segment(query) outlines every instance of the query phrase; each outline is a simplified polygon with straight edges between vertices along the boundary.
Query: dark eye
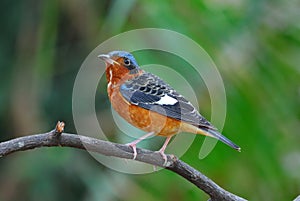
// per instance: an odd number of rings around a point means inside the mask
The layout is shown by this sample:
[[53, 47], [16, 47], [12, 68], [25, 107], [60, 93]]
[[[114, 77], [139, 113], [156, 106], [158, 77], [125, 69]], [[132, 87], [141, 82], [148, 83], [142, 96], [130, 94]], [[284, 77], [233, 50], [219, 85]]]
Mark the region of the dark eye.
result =
[[131, 64], [130, 59], [126, 58], [124, 58], [124, 65], [126, 66], [130, 66]]

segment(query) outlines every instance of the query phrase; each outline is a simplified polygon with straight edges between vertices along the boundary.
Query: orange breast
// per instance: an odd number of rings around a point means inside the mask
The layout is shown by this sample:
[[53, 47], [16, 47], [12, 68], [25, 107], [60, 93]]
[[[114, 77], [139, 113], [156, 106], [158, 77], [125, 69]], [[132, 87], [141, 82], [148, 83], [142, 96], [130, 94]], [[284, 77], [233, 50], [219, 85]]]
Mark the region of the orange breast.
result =
[[154, 132], [158, 135], [163, 136], [170, 136], [178, 133], [182, 131], [186, 131], [191, 132], [185, 128], [186, 124], [179, 121], [175, 119], [169, 118], [160, 114], [156, 112], [139, 107], [135, 105], [130, 105], [122, 96], [119, 91], [119, 87], [112, 89], [112, 88], [108, 90], [111, 103], [116, 112], [128, 122], [138, 128], [147, 132]]

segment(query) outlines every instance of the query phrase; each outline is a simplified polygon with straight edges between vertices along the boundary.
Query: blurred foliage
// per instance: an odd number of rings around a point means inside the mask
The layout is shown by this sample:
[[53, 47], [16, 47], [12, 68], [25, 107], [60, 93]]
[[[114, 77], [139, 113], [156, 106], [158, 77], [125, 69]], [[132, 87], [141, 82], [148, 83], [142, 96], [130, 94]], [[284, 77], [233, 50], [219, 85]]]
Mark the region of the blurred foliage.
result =
[[[227, 99], [227, 118], [223, 133], [239, 144], [243, 148], [240, 154], [219, 143], [210, 155], [202, 160], [198, 159], [199, 150], [204, 138], [199, 135], [182, 159], [198, 169], [226, 189], [250, 200], [291, 200], [300, 194], [300, 150], [299, 146], [300, 114], [300, 67], [300, 24], [299, 1], [266, 1], [211, 0], [163, 1], [139, 1], [53, 0], [42, 1], [32, 0], [23, 1], [19, 0], [13, 1], [3, 0], [0, 4], [0, 40], [1, 44], [0, 49], [0, 115], [1, 141], [24, 135], [42, 132], [52, 129], [58, 119], [67, 121], [67, 132], [75, 132], [72, 116], [72, 91], [75, 78], [83, 60], [98, 44], [116, 34], [132, 29], [150, 27], [170, 29], [186, 35], [200, 44], [210, 55], [217, 65], [225, 84]], [[191, 184], [174, 174], [165, 170], [145, 175], [127, 175], [110, 170], [98, 163], [87, 153], [79, 150], [64, 148], [45, 148], [11, 155], [0, 160], [0, 200], [172, 200], [206, 200], [207, 196]], [[103, 104], [97, 106], [97, 110], [107, 112], [110, 106], [105, 93], [106, 87], [104, 82], [100, 82], [98, 102]], [[209, 118], [210, 102], [207, 92], [198, 97], [202, 113]], [[151, 57], [142, 57], [141, 62], [151, 63]], [[201, 90], [205, 90], [202, 81], [199, 81]], [[114, 128], [108, 128], [113, 135]], [[190, 81], [196, 87], [197, 82]]]

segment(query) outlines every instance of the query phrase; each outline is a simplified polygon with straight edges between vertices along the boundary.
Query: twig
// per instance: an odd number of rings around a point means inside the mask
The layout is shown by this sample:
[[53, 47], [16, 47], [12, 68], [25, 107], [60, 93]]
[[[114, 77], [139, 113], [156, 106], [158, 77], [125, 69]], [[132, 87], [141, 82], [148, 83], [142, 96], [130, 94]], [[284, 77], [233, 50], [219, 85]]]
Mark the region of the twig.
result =
[[[0, 157], [6, 156], [15, 152], [28, 150], [41, 147], [53, 147], [57, 146], [70, 147], [92, 151], [103, 155], [129, 159], [133, 159], [133, 154], [132, 150], [129, 146], [110, 142], [84, 136], [75, 134], [62, 133], [64, 129], [64, 122], [58, 122], [55, 129], [47, 133], [28, 136], [17, 138], [0, 143]], [[231, 201], [243, 201], [246, 200], [225, 190], [219, 186], [210, 179], [192, 167], [180, 160], [175, 155], [167, 155], [167, 161], [165, 168], [174, 172], [183, 177], [207, 193], [212, 201], [220, 200]], [[139, 161], [157, 166], [164, 167], [164, 160], [159, 153], [143, 149], [137, 148], [137, 154], [136, 160]]]
[[54, 130], [54, 136], [58, 138], [59, 138], [63, 131], [64, 131], [65, 123], [61, 121], [58, 121]]

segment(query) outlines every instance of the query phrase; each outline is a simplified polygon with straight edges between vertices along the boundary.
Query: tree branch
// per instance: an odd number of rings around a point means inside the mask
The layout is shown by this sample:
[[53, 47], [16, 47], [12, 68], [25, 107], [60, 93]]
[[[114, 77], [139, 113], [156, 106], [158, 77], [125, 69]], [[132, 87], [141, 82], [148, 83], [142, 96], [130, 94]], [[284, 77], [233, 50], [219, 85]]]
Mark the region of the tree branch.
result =
[[[41, 147], [53, 147], [57, 146], [70, 147], [87, 150], [108, 156], [111, 156], [128, 159], [132, 159], [133, 155], [132, 148], [126, 145], [114, 143], [97, 139], [75, 134], [62, 133], [64, 128], [64, 122], [58, 122], [55, 129], [47, 133], [28, 136], [18, 138], [3, 142], [0, 143], [0, 157], [6, 156], [15, 152], [28, 150]], [[167, 155], [167, 162], [165, 166], [163, 166], [164, 160], [159, 153], [143, 149], [137, 148], [137, 155], [136, 160], [139, 161], [157, 166], [164, 167], [167, 169], [172, 171], [188, 180], [210, 196], [210, 200], [214, 201], [218, 200], [235, 201], [243, 201], [246, 200], [225, 190], [219, 186], [210, 179], [192, 167], [180, 160], [175, 155]]]

